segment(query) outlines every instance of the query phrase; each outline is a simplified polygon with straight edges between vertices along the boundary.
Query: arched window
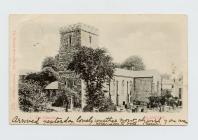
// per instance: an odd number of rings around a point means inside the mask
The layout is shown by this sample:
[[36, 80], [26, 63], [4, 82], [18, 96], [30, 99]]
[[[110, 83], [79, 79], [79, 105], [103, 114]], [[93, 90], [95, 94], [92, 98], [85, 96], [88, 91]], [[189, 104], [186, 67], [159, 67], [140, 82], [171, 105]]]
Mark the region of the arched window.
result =
[[124, 80], [122, 80], [122, 87], [124, 87]]

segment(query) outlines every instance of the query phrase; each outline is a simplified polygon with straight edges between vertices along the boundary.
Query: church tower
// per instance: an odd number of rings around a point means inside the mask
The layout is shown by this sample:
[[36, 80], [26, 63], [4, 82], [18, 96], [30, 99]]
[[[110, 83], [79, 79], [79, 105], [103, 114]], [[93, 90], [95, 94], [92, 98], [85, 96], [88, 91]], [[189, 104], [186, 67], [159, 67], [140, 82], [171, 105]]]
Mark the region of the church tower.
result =
[[59, 82], [59, 90], [69, 89], [73, 89], [75, 86], [80, 85], [81, 80], [78, 77], [78, 75], [76, 75], [72, 72], [67, 70], [67, 68], [72, 59], [72, 58], [74, 54], [78, 49], [79, 47], [83, 46], [95, 48], [98, 47], [98, 30], [95, 28], [94, 27], [79, 23], [78, 24], [68, 25], [70, 26], [62, 27], [60, 30], [60, 40], [59, 59], [59, 66], [58, 64], [59, 70], [59, 77], [60, 75]]

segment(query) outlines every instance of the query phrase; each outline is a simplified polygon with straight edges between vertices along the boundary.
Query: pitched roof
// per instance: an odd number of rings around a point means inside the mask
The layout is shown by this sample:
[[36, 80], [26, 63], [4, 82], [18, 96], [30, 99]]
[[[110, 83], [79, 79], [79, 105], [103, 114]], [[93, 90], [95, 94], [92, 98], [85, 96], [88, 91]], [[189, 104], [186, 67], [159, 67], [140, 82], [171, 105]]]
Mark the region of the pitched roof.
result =
[[114, 75], [116, 76], [120, 76], [133, 77], [150, 77], [155, 76], [159, 76], [161, 75], [157, 72], [159, 71], [153, 70], [136, 71], [128, 70], [117, 68], [116, 67]]
[[55, 81], [51, 83], [46, 86], [45, 89], [58, 89], [58, 81]]

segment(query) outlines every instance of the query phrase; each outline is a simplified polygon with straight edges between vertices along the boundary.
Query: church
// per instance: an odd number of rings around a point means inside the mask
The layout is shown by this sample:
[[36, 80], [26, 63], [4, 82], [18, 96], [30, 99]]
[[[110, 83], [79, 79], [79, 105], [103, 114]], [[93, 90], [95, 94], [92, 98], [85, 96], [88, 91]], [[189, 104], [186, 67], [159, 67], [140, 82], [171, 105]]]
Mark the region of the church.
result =
[[[71, 61], [71, 59], [76, 51], [77, 51], [79, 46], [83, 46], [95, 48], [99, 47], [99, 32], [97, 28], [87, 25], [80, 23], [60, 28], [60, 37], [59, 60], [58, 64], [59, 74], [60, 77], [59, 80], [53, 83], [53, 89], [48, 85], [46, 90], [61, 91], [68, 90], [66, 91], [75, 94], [79, 94], [81, 97], [81, 107], [83, 108], [85, 105], [85, 86], [81, 79], [76, 74], [72, 72], [67, 70], [67, 67]], [[134, 100], [136, 100], [144, 102], [148, 102], [148, 96], [161, 96], [161, 76], [157, 71], [153, 70], [138, 71], [128, 70], [117, 68], [115, 70], [113, 79], [108, 83], [105, 84], [104, 87], [105, 94], [111, 98], [113, 102], [116, 106], [126, 106], [133, 103]], [[75, 97], [71, 95], [70, 101], [70, 105], [72, 109], [74, 103]]]

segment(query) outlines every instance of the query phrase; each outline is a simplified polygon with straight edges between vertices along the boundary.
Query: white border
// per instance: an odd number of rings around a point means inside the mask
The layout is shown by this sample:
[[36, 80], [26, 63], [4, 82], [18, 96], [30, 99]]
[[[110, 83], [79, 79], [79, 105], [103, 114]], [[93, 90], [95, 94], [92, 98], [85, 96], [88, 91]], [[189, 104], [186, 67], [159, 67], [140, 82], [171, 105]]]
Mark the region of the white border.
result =
[[[115, 140], [120, 139], [156, 139], [160, 140], [175, 139], [184, 140], [198, 137], [196, 133], [198, 129], [198, 108], [198, 95], [196, 91], [198, 91], [197, 81], [198, 75], [198, 67], [197, 63], [198, 57], [197, 53], [198, 51], [197, 43], [198, 23], [198, 2], [191, 0], [186, 1], [182, 0], [167, 0], [163, 2], [158, 0], [107, 0], [81, 0], [77, 1], [73, 0], [49, 0], [36, 2], [35, 0], [17, 0], [13, 1], [9, 0], [5, 1], [0, 0], [0, 76], [0, 128], [1, 132], [0, 139], [21, 139], [19, 140], [27, 139], [31, 140], [38, 139], [49, 139], [47, 140], [56, 139], [81, 139], [79, 140], [85, 139], [90, 140], [94, 139], [98, 140], [103, 139], [111, 139]], [[8, 125], [8, 53], [8, 14], [15, 13], [86, 13], [131, 13], [135, 14], [139, 13], [158, 14], [176, 13], [188, 15], [189, 30], [188, 35], [188, 39], [189, 45], [188, 49], [189, 63], [189, 111], [189, 125], [185, 127], [178, 126], [176, 127], [171, 126], [155, 127], [132, 127], [88, 127], [46, 126], [12, 126]]]

